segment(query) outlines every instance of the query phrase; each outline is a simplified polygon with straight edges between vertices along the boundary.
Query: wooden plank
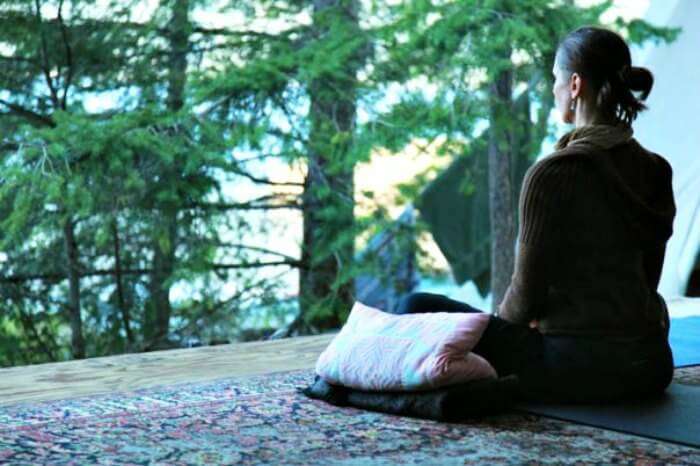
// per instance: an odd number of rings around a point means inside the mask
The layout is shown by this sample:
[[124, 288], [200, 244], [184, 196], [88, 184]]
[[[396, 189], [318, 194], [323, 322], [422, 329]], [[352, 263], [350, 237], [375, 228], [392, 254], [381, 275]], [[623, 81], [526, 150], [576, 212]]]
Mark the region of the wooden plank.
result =
[[79, 360], [0, 369], [0, 407], [20, 403], [62, 399], [180, 383], [209, 381], [228, 377], [263, 374], [314, 367], [319, 356], [338, 331], [319, 335], [183, 349], [136, 353]]

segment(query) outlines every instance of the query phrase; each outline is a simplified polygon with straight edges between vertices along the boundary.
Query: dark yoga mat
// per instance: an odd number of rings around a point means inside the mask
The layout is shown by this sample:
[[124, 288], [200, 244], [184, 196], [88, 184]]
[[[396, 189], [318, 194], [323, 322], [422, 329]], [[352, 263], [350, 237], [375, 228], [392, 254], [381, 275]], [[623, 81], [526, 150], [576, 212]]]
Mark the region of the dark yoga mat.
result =
[[695, 386], [671, 383], [662, 397], [655, 400], [631, 402], [611, 405], [569, 405], [526, 403], [517, 403], [515, 410], [612, 430], [694, 447], [700, 447], [700, 386]]

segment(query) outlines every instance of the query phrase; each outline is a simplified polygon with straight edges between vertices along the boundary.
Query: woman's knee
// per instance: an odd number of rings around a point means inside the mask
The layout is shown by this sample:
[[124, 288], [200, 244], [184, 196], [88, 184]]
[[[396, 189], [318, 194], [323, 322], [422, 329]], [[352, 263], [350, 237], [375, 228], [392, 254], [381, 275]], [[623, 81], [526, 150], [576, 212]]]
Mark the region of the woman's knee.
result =
[[430, 308], [435, 309], [436, 302], [439, 302], [440, 298], [444, 298], [444, 296], [438, 294], [426, 292], [412, 292], [404, 295], [400, 298], [396, 306], [394, 314], [403, 314], [423, 312], [428, 312]]
[[467, 313], [484, 312], [467, 304], [450, 298], [442, 294], [426, 292], [414, 292], [404, 295], [400, 300], [396, 309], [396, 314], [437, 312], [462, 312]]

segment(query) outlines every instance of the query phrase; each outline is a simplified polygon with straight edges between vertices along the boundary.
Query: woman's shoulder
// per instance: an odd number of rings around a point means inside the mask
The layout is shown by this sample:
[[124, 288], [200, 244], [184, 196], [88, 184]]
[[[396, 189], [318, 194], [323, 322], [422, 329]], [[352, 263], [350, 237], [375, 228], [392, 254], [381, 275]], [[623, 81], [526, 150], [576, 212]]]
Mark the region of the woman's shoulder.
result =
[[537, 181], [541, 182], [545, 181], [558, 184], [564, 182], [568, 179], [586, 173], [591, 167], [590, 156], [587, 152], [579, 149], [566, 148], [556, 150], [537, 161], [529, 167], [524, 177], [532, 182]]
[[662, 176], [666, 177], [671, 178], [673, 171], [672, 167], [669, 161], [662, 155], [656, 152], [647, 149], [635, 140], [636, 144], [642, 152], [651, 160], [654, 167]]
[[[553, 178], [560, 181], [562, 177], [569, 178], [580, 176], [586, 177], [589, 173], [602, 171], [608, 173], [621, 169], [616, 161], [612, 160], [610, 154], [594, 146], [583, 144], [577, 144], [558, 149], [545, 156], [529, 167], [525, 177], [541, 179]], [[627, 152], [627, 163], [622, 164], [622, 169], [636, 171], [651, 171], [653, 179], [665, 182], [670, 181], [673, 173], [671, 165], [665, 157], [644, 147], [636, 139], [632, 139], [612, 150]]]
[[591, 169], [585, 155], [566, 149], [560, 149], [537, 161], [528, 168], [524, 176], [521, 190], [520, 201], [525, 210], [535, 209], [540, 212], [544, 209], [557, 210], [569, 204], [577, 192], [582, 190], [582, 182], [590, 178]]
[[654, 151], [648, 149], [641, 144], [636, 139], [632, 139], [631, 144], [634, 151], [644, 156], [644, 159], [647, 163], [647, 170], [653, 174], [648, 178], [657, 183], [662, 183], [666, 185], [670, 184], [673, 176], [673, 169], [669, 161], [662, 155]]

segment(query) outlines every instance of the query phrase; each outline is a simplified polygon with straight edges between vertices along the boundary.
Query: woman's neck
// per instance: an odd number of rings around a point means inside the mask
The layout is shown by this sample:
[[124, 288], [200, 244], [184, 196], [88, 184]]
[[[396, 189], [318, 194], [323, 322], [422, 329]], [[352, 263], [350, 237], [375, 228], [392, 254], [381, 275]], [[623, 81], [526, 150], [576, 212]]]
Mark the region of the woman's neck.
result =
[[617, 121], [614, 117], [601, 114], [598, 109], [592, 106], [582, 99], [579, 99], [576, 106], [575, 120], [574, 123], [576, 128], [579, 128], [583, 126], [596, 125], [616, 125]]

